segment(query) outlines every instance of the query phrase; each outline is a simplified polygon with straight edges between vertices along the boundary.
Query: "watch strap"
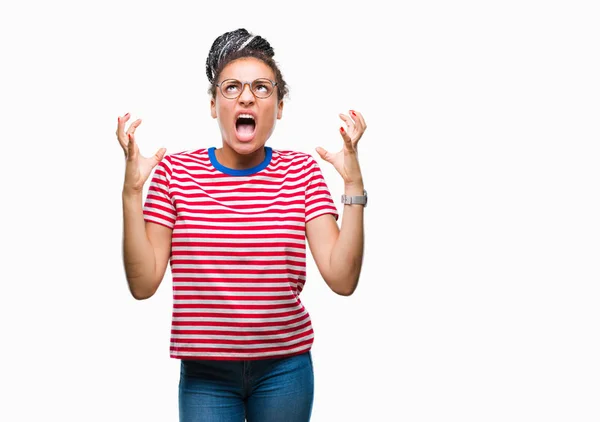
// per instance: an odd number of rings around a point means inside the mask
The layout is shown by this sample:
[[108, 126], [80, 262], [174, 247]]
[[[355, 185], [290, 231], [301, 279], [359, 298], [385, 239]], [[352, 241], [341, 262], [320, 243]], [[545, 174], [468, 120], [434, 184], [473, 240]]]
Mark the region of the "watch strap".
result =
[[342, 195], [341, 199], [343, 204], [347, 205], [356, 204], [364, 205], [366, 208], [367, 202], [367, 194], [366, 190], [364, 190], [364, 194], [361, 196], [354, 196]]

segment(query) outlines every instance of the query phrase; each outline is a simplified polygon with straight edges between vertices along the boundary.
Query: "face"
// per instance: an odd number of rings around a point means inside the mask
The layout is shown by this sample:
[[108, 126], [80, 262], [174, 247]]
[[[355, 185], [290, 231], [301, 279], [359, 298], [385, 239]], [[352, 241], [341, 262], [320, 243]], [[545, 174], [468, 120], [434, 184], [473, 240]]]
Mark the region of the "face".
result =
[[[223, 96], [220, 89], [216, 88], [216, 96], [211, 101], [211, 115], [218, 120], [223, 142], [240, 154], [249, 154], [263, 147], [271, 135], [275, 127], [276, 120], [282, 118], [283, 100], [278, 101], [277, 87], [269, 98], [256, 98], [248, 85], [244, 85], [241, 95], [236, 99], [228, 99]], [[273, 70], [266, 64], [257, 58], [242, 58], [229, 63], [222, 71], [217, 82], [218, 84], [227, 79], [234, 79], [251, 82], [260, 78], [275, 80]], [[254, 120], [239, 117], [240, 114], [253, 116]]]

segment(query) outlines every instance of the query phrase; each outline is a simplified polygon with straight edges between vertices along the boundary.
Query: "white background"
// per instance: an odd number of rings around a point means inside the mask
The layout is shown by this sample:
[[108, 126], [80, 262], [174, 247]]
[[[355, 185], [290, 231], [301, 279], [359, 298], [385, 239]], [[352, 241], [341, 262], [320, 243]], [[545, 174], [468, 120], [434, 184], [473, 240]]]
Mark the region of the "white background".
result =
[[[318, 145], [333, 150], [341, 147], [338, 113], [354, 109], [364, 114], [368, 127], [358, 150], [370, 201], [366, 214], [366, 248], [361, 282], [353, 297], [337, 296], [326, 287], [311, 259], [303, 299], [316, 329], [313, 353], [316, 381], [313, 421], [600, 421], [600, 203], [599, 198], [600, 16], [592, 1], [426, 1], [398, 3], [394, 11], [382, 2], [170, 2], [169, 6], [126, 0], [117, 2], [33, 1], [7, 2], [0, 7], [0, 95], [2, 208], [2, 250], [0, 310], [2, 328], [0, 420], [9, 421], [176, 421], [179, 361], [169, 358], [171, 283], [169, 271], [154, 298], [136, 302], [128, 291], [121, 261], [123, 154], [114, 134], [118, 116], [128, 112], [144, 121], [136, 133], [145, 156], [164, 146], [169, 153], [221, 144], [217, 124], [210, 116], [204, 65], [211, 43], [221, 33], [243, 27], [270, 40], [292, 93], [268, 146], [314, 153]], [[335, 170], [318, 158], [333, 196], [338, 201], [344, 187]]]

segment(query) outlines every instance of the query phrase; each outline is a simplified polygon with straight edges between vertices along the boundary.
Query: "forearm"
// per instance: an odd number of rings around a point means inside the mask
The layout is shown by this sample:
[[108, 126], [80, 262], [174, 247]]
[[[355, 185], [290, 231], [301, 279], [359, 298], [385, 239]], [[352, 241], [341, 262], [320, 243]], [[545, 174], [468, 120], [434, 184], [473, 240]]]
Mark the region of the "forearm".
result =
[[123, 192], [122, 196], [123, 202], [123, 222], [124, 226], [123, 241], [123, 259], [127, 281], [132, 295], [137, 299], [144, 299], [150, 297], [155, 292], [156, 259], [153, 247], [147, 236], [143, 214], [142, 200], [142, 196], [141, 192], [137, 194], [131, 194]]
[[[357, 286], [362, 266], [364, 245], [364, 205], [352, 204], [354, 205], [344, 205], [342, 220], [339, 236], [332, 249], [330, 260], [330, 273], [333, 277], [332, 286], [336, 292], [345, 295], [349, 295], [353, 293]], [[345, 190], [345, 194], [351, 196], [363, 195], [363, 183], [352, 185], [346, 185]]]

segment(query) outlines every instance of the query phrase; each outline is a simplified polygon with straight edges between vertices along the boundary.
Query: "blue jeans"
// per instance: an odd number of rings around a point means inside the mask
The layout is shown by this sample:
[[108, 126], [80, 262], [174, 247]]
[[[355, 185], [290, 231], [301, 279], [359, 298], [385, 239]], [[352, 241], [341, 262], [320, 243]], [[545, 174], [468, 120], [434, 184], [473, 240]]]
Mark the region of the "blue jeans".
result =
[[230, 361], [182, 359], [179, 386], [179, 418], [180, 422], [259, 422], [305, 422], [310, 420], [314, 395], [314, 377], [311, 351], [293, 356], [260, 360]]

